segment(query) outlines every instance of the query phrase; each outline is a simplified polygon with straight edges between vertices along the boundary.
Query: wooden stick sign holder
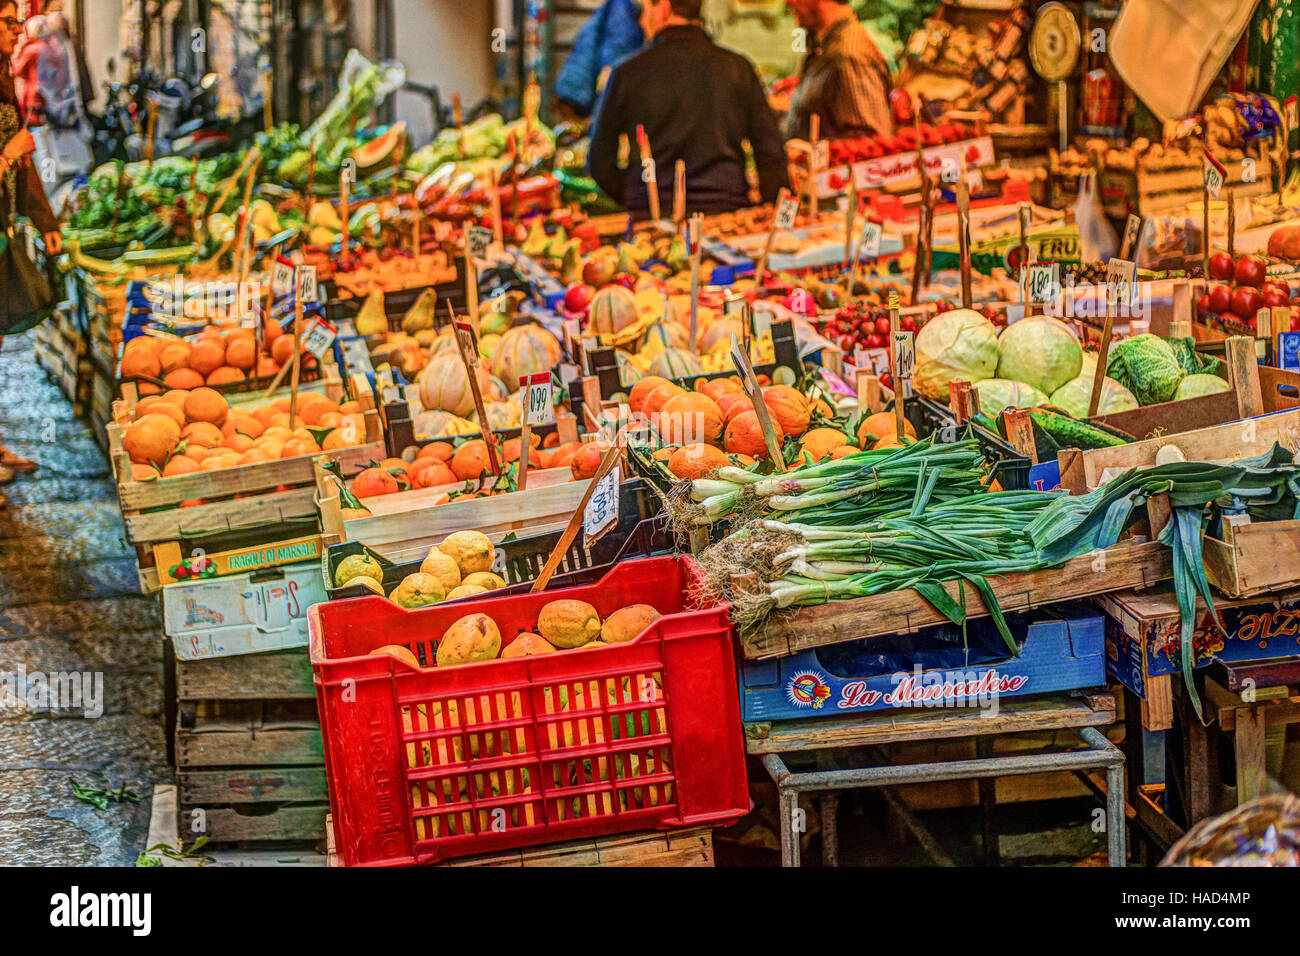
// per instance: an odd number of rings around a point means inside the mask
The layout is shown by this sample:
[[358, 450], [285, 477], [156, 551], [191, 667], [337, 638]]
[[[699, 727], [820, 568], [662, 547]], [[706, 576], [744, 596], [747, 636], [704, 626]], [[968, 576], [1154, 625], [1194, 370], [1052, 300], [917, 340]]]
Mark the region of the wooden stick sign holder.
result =
[[486, 411], [477, 376], [479, 362], [476, 331], [470, 323], [457, 321], [449, 301], [446, 306], [453, 326], [453, 336], [469, 383], [489, 460], [492, 475], [501, 475], [501, 465], [496, 450], [494, 437]]
[[675, 230], [680, 234], [685, 225], [686, 217], [685, 168], [685, 160], [678, 159], [675, 164], [674, 173], [673, 222]]
[[905, 401], [909, 391], [915, 363], [915, 351], [913, 334], [900, 329], [900, 307], [897, 294], [890, 292], [888, 300], [890, 331], [890, 351], [891, 383], [894, 393], [895, 436], [901, 441], [906, 432], [905, 411]]
[[596, 472], [587, 487], [562, 535], [551, 552], [531, 588], [531, 593], [538, 593], [544, 590], [583, 526], [586, 510], [600, 482], [606, 478], [618, 462], [622, 452], [621, 444], [623, 436], [621, 432], [605, 454]]
[[657, 222], [660, 218], [660, 198], [658, 190], [656, 165], [654, 161], [649, 141], [643, 126], [638, 124], [636, 128], [636, 135], [638, 147], [641, 156], [642, 172], [642, 178], [646, 185], [651, 220]]
[[814, 112], [810, 118], [809, 157], [808, 167], [807, 204], [808, 222], [811, 224], [816, 222], [819, 206], [816, 180], [818, 168], [818, 144], [820, 140], [820, 116]]
[[751, 402], [760, 426], [770, 458], [776, 471], [783, 472], [787, 471], [781, 451], [781, 442], [776, 436], [769, 412], [748, 355], [733, 334], [732, 339], [731, 356], [735, 367], [740, 376], [742, 389]]
[[970, 233], [969, 186], [964, 175], [964, 163], [962, 163], [962, 176], [956, 184], [957, 216], [958, 220], [957, 226], [959, 250], [962, 309], [970, 309], [973, 301], [972, 290], [971, 246]]
[[[763, 283], [771, 250], [776, 234], [779, 230], [792, 228], [797, 215], [798, 199], [785, 187], [781, 187], [774, 203], [772, 222], [758, 262], [755, 274], [755, 283], [761, 287]], [[794, 202], [793, 211], [789, 205]]]
[[701, 250], [701, 242], [703, 226], [703, 215], [697, 213], [691, 217], [687, 224], [687, 238], [690, 266], [690, 311], [689, 318], [690, 352], [698, 353], [698, 313], [700, 290]]
[[[1108, 276], [1106, 291], [1106, 312], [1089, 402], [1088, 418], [1097, 414], [1107, 366], [1119, 291], [1121, 287], [1128, 291], [1129, 286], [1116, 283]], [[1118, 264], [1118, 260], [1113, 259], [1111, 264]]]

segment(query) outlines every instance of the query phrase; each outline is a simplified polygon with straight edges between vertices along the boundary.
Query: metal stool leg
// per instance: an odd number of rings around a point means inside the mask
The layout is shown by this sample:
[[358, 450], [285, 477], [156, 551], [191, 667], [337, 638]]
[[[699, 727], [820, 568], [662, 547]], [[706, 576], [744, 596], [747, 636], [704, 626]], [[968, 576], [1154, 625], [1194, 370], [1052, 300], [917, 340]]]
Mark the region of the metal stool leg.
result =
[[837, 792], [831, 791], [819, 796], [819, 811], [821, 819], [822, 863], [824, 867], [838, 867], [838, 837], [836, 816], [838, 810], [839, 796]]

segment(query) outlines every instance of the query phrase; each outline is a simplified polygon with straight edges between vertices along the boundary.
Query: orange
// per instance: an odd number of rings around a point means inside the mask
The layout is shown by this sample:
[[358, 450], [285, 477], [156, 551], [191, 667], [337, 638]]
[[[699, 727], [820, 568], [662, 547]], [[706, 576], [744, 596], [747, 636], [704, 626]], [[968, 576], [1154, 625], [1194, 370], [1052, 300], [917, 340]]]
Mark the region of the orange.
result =
[[274, 378], [278, 372], [281, 366], [272, 359], [265, 357], [260, 357], [257, 361], [256, 368], [252, 374], [258, 378]]
[[255, 439], [261, 436], [265, 429], [264, 424], [242, 409], [231, 409], [229, 416], [221, 429], [223, 435], [227, 436], [237, 433], [243, 434]]
[[219, 427], [225, 422], [229, 412], [228, 404], [222, 395], [211, 388], [201, 387], [192, 391], [185, 401], [184, 411], [188, 419], [193, 422], [207, 422]]
[[670, 444], [681, 445], [693, 443], [714, 443], [721, 437], [723, 430], [723, 419], [721, 411], [713, 400], [701, 393], [684, 392], [670, 398], [659, 415], [657, 421], [661, 437]]
[[339, 412], [328, 412], [320, 416], [319, 420], [316, 424], [317, 427], [326, 428], [334, 428], [341, 424], [343, 417]]
[[162, 473], [164, 477], [194, 473], [198, 471], [200, 467], [199, 463], [184, 455], [172, 456], [165, 466]]
[[725, 393], [715, 400], [724, 418], [724, 422], [729, 423], [732, 418], [746, 410], [752, 410], [753, 406], [749, 399], [741, 392]]
[[[880, 412], [869, 416], [860, 423], [857, 435], [859, 445], [864, 448], [872, 445], [874, 441], [896, 435], [896, 420], [894, 412]], [[915, 431], [911, 423], [904, 420], [904, 434], [915, 438]], [[869, 434], [871, 440], [866, 439]]]
[[159, 475], [158, 471], [152, 464], [135, 463], [131, 463], [131, 481], [139, 481], [157, 478]]
[[445, 442], [436, 441], [422, 447], [417, 455], [417, 459], [432, 458], [445, 462], [450, 461], [455, 451], [454, 446], [449, 443]]
[[222, 445], [224, 436], [220, 428], [213, 424], [201, 421], [196, 421], [184, 427], [181, 433], [181, 437], [188, 440], [189, 447], [200, 446], [207, 448], [213, 448]]
[[270, 418], [276, 414], [279, 410], [268, 404], [256, 408], [251, 411], [251, 415], [265, 426], [270, 424]]
[[426, 459], [418, 459], [413, 467], [418, 466], [413, 479], [413, 488], [427, 488], [457, 483], [457, 475], [443, 462]]
[[266, 427], [261, 437], [276, 437], [284, 441], [286, 441], [293, 436], [292, 430], [285, 426], [281, 425], [274, 425]]
[[690, 479], [701, 478], [718, 468], [728, 466], [730, 462], [724, 453], [710, 445], [702, 444], [692, 444], [678, 449], [669, 459], [667, 467], [674, 476], [680, 479]]
[[271, 460], [273, 457], [265, 449], [251, 448], [239, 458], [237, 463], [241, 465], [249, 464]]
[[811, 408], [808, 399], [796, 389], [782, 385], [776, 385], [763, 389], [763, 398], [771, 416], [779, 422], [784, 433], [791, 436], [800, 436], [807, 428], [810, 420]]
[[137, 420], [150, 413], [164, 414], [176, 421], [177, 425], [182, 428], [186, 425], [187, 419], [183, 409], [168, 401], [162, 396], [148, 396], [137, 403], [134, 416]]
[[[738, 415], [725, 427], [725, 450], [730, 453], [745, 454], [757, 458], [765, 458], [768, 454], [767, 448], [756, 412], [751, 409]], [[779, 423], [775, 419], [772, 423], [779, 444], [783, 434]]]
[[489, 473], [491, 467], [486, 444], [482, 439], [474, 439], [464, 443], [454, 451], [450, 464], [451, 470], [460, 480], [475, 480]]
[[306, 424], [313, 426], [321, 425], [323, 417], [328, 414], [338, 414], [336, 404], [324, 396], [317, 396], [315, 401], [304, 401], [305, 396], [300, 396], [298, 411], [299, 415]]
[[131, 378], [146, 377], [155, 378], [159, 376], [161, 372], [159, 357], [150, 348], [137, 347], [124, 353], [120, 368], [120, 378]]
[[162, 349], [159, 357], [161, 366], [164, 373], [180, 368], [189, 367], [189, 360], [192, 349], [191, 343], [183, 341], [169, 343]]
[[225, 365], [244, 370], [253, 368], [257, 360], [256, 344], [250, 336], [233, 336], [227, 343], [225, 355]]
[[653, 416], [661, 412], [665, 404], [673, 397], [686, 391], [679, 386], [669, 381], [657, 387], [649, 393], [642, 405], [641, 410], [646, 416]]
[[284, 335], [276, 338], [272, 343], [271, 348], [271, 357], [277, 364], [282, 366], [291, 360], [293, 353], [293, 340], [291, 335]]
[[725, 394], [743, 394], [739, 385], [727, 378], [706, 380], [697, 387], [696, 391], [708, 397], [719, 404], [721, 396]]
[[224, 343], [218, 338], [201, 336], [192, 347], [189, 359], [189, 367], [202, 376], [207, 376], [225, 363], [225, 350]]
[[659, 387], [666, 384], [672, 384], [666, 379], [659, 376], [646, 376], [635, 382], [628, 394], [628, 402], [631, 412], [641, 411], [648, 396]]
[[574, 480], [584, 480], [593, 478], [598, 470], [603, 457], [610, 447], [605, 442], [592, 442], [583, 445], [574, 453], [569, 463], [572, 475]]
[[833, 428], [820, 427], [807, 432], [803, 437], [801, 443], [801, 450], [809, 453], [815, 462], [831, 454], [835, 448], [846, 445], [848, 441], [847, 436]]
[[254, 446], [254, 439], [242, 434], [237, 433], [223, 438], [222, 446], [235, 452], [242, 453], [247, 451]]
[[329, 431], [321, 445], [322, 451], [330, 451], [362, 444], [361, 436], [354, 430], [349, 430], [339, 427]]
[[222, 365], [206, 376], [205, 383], [210, 386], [236, 383], [244, 381], [246, 377], [242, 370], [227, 365]]
[[156, 465], [163, 465], [180, 439], [180, 426], [169, 416], [159, 413], [149, 413], [125, 428], [123, 435], [123, 447], [132, 461], [138, 463], [151, 462]]
[[183, 408], [185, 398], [188, 397], [189, 390], [185, 389], [171, 389], [162, 395], [163, 399], [174, 404], [179, 408]]
[[163, 381], [170, 389], [191, 389], [202, 387], [205, 383], [203, 376], [192, 368], [177, 368], [163, 377]]
[[396, 476], [400, 482], [405, 482], [408, 486], [413, 483], [412, 466], [401, 458], [390, 457], [383, 459], [380, 463], [380, 467], [389, 473], [400, 472]]
[[858, 452], [862, 450], [856, 446], [847, 444], [834, 448], [831, 452], [831, 459], [836, 460]]
[[272, 416], [269, 423], [270, 427], [278, 427], [293, 428], [302, 427], [307, 424], [303, 419], [301, 415], [296, 415], [291, 422], [288, 412], [282, 412]]
[[274, 437], [263, 437], [252, 442], [252, 447], [264, 450], [274, 458], [279, 458], [288, 442], [282, 438]]
[[313, 439], [307, 438], [295, 437], [284, 443], [278, 457], [286, 458], [318, 453], [320, 449]]
[[371, 467], [366, 469], [359, 473], [353, 481], [350, 490], [358, 498], [370, 497], [395, 493], [399, 491], [397, 479], [382, 468]]
[[343, 403], [339, 406], [339, 412], [345, 415], [352, 414], [361, 414], [361, 409], [359, 403], [354, 400], [350, 400]]

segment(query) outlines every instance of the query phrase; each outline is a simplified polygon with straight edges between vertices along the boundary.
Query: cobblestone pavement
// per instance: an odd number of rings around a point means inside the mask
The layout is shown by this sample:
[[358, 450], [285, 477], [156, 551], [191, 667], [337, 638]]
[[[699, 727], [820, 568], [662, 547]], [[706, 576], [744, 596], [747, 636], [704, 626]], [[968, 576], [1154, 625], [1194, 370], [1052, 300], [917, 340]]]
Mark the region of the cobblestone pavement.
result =
[[[157, 602], [138, 593], [134, 555], [126, 543], [108, 466], [87, 425], [73, 417], [72, 408], [35, 362], [31, 334], [6, 338], [0, 351], [0, 441], [15, 453], [36, 460], [41, 468], [2, 488], [10, 506], [0, 511], [0, 682], [25, 672], [29, 685], [35, 674], [85, 672], [102, 677], [102, 717], [54, 716], [41, 708], [42, 701], [0, 695], [0, 865], [130, 865], [144, 847], [153, 784], [170, 781], [162, 729], [162, 669]], [[112, 804], [106, 812], [73, 797], [72, 782], [114, 790], [124, 784], [141, 798], [139, 803]]]

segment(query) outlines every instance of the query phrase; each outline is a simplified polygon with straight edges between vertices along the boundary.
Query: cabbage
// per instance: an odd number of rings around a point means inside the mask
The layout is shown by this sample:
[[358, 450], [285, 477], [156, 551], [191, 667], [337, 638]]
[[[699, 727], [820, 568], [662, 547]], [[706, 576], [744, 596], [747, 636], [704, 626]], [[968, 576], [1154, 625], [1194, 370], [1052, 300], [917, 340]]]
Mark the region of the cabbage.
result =
[[[1091, 353], [1093, 369], [1086, 375], [1080, 375], [1052, 393], [1049, 402], [1076, 418], [1087, 418], [1095, 371], [1096, 354]], [[1109, 377], [1103, 379], [1097, 414], [1101, 415], [1130, 410], [1138, 407], [1138, 402], [1130, 391]]]
[[1082, 361], [1082, 348], [1073, 331], [1061, 321], [1046, 317], [1032, 317], [1007, 326], [998, 339], [1000, 358], [996, 372], [998, 378], [1011, 379], [1022, 382], [1046, 393], [1051, 393], [1078, 375]]
[[975, 383], [993, 376], [998, 362], [997, 336], [993, 325], [984, 315], [969, 309], [958, 309], [938, 314], [924, 325], [916, 337], [913, 385], [922, 396], [947, 404], [949, 396], [949, 382], [963, 379]]
[[1174, 395], [1174, 399], [1178, 400], [1225, 392], [1229, 391], [1231, 387], [1228, 382], [1216, 375], [1206, 374], [1190, 374], [1183, 378], [1179, 384]]
[[1006, 407], [1023, 408], [1041, 405], [1047, 402], [1047, 396], [1037, 389], [1021, 382], [999, 378], [983, 379], [974, 385], [979, 394], [981, 412], [994, 417]]
[[1110, 350], [1106, 371], [1108, 376], [1131, 391], [1141, 405], [1149, 405], [1169, 401], [1173, 396], [1184, 374], [1171, 347], [1160, 337], [1147, 333], [1117, 343]]

